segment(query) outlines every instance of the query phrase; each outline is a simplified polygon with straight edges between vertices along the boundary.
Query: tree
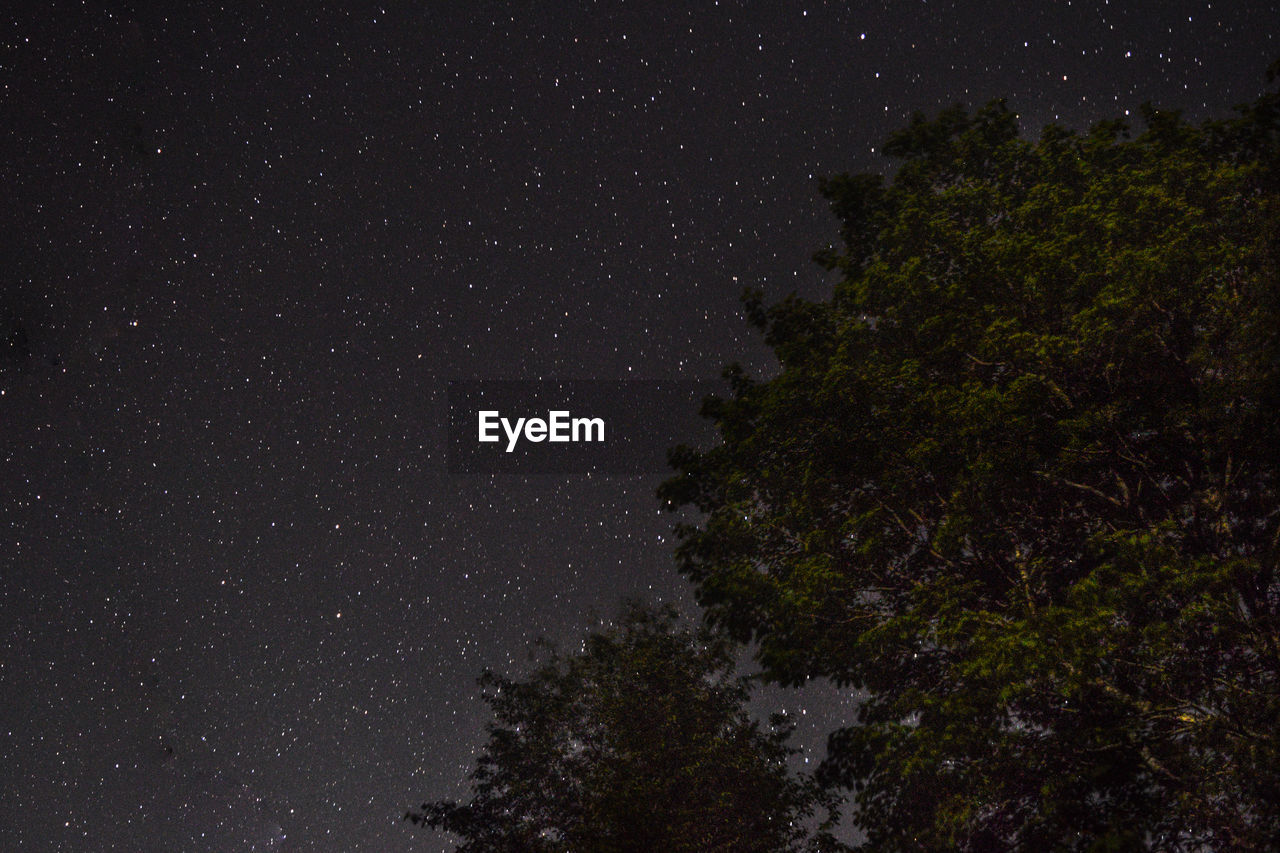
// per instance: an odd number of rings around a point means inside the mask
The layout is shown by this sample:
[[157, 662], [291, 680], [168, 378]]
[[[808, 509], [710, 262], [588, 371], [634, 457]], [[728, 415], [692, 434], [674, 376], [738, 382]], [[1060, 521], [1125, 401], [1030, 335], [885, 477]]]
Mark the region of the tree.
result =
[[674, 611], [631, 605], [613, 629], [588, 634], [580, 654], [566, 656], [553, 651], [528, 680], [514, 681], [487, 671], [481, 678], [485, 699], [496, 714], [473, 776], [470, 801], [427, 803], [405, 819], [456, 834], [465, 853], [572, 851], [607, 853], [630, 851], [776, 851], [799, 850], [815, 808], [830, 801], [812, 782], [791, 777], [787, 769], [789, 726], [776, 717], [766, 730], [750, 719], [744, 708], [748, 693], [743, 681], [734, 677], [732, 646], [709, 632], [679, 629]]
[[699, 509], [701, 521], [680, 526], [678, 558], [711, 622], [740, 641], [755, 640], [765, 675], [784, 684], [824, 677], [867, 692], [854, 720], [832, 734], [820, 777], [832, 787], [853, 789], [866, 849], [1280, 850], [1280, 224], [1280, 96], [1270, 93], [1226, 120], [1195, 124], [1147, 107], [1143, 132], [1106, 120], [1080, 135], [1050, 125], [1035, 142], [1019, 139], [1015, 117], [1002, 102], [915, 119], [883, 149], [902, 162], [892, 180], [846, 174], [821, 183], [842, 226], [843, 247], [817, 256], [840, 280], [826, 303], [789, 298], [770, 307], [748, 294], [747, 312], [781, 363], [778, 375], [763, 381], [730, 367], [731, 396], [704, 404], [722, 439], [710, 451], [674, 450], [675, 475], [659, 492], [669, 506]]

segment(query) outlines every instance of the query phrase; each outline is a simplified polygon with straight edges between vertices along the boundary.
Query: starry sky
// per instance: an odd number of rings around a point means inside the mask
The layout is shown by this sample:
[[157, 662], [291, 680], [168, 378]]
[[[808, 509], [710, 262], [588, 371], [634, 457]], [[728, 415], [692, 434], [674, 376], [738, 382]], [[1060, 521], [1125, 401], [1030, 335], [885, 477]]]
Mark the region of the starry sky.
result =
[[[0, 837], [9, 851], [449, 850], [446, 839], [399, 822], [406, 806], [462, 792], [488, 716], [474, 683], [483, 666], [518, 673], [535, 636], [570, 641], [632, 594], [693, 605], [670, 560], [672, 523], [652, 494], [662, 475], [457, 475], [447, 469], [439, 400], [450, 379], [714, 379], [731, 360], [767, 374], [772, 361], [738, 310], [743, 287], [821, 298], [832, 283], [809, 257], [838, 236], [815, 186], [819, 175], [893, 168], [876, 150], [912, 113], [1005, 96], [1028, 132], [1054, 121], [1078, 129], [1153, 102], [1201, 119], [1258, 96], [1280, 47], [1280, 8], [1264, 2], [1080, 2], [544, 3], [482, 1], [326, 10], [286, 2], [242, 11], [38, 4], [0, 22], [0, 223], [0, 764]], [[852, 698], [819, 688], [765, 697], [799, 715], [813, 759]]]

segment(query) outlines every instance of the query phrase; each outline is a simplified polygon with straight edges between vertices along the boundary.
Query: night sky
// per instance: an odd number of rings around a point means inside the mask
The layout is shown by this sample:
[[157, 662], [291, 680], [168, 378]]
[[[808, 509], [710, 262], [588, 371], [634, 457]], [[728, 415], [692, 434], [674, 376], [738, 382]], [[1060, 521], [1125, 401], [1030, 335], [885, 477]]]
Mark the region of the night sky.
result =
[[[574, 638], [631, 594], [676, 601], [693, 613], [690, 591], [671, 566], [671, 524], [652, 493], [663, 476], [449, 475], [439, 402], [449, 379], [714, 379], [730, 360], [767, 373], [772, 362], [738, 310], [743, 287], [822, 297], [832, 282], [809, 258], [839, 233], [816, 190], [818, 175], [892, 168], [876, 148], [914, 112], [1005, 96], [1030, 132], [1053, 120], [1077, 129], [1152, 102], [1200, 119], [1257, 96], [1280, 49], [1280, 9], [1264, 2], [901, 2], [851, 4], [431, 3], [427, 12], [377, 8], [190, 13], [157, 2], [114, 13], [31, 4], [27, 18], [0, 20], [0, 166], [4, 192], [0, 314], [0, 849], [45, 851], [444, 850], [447, 838], [399, 822], [407, 806], [462, 792], [488, 716], [474, 680], [484, 666], [520, 672], [533, 637]], [[816, 745], [853, 700], [822, 689], [770, 696], [803, 716], [802, 740]]]

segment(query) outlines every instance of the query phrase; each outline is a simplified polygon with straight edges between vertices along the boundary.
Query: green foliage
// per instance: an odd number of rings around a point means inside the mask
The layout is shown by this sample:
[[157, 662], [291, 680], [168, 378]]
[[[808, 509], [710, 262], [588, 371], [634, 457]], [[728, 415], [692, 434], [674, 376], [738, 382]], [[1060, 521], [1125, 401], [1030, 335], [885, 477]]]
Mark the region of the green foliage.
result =
[[731, 369], [732, 396], [705, 404], [723, 442], [711, 451], [674, 450], [675, 475], [660, 492], [668, 504], [699, 509], [702, 522], [681, 527], [679, 559], [711, 621], [739, 640], [755, 640], [766, 675], [787, 684], [822, 676], [868, 692], [855, 720], [831, 736], [823, 779], [854, 791], [867, 849], [1280, 850], [1280, 326], [1280, 98], [1269, 94], [1228, 120], [1191, 126], [1175, 114], [1146, 109], [1140, 134], [1119, 121], [1101, 122], [1082, 136], [1050, 125], [1035, 142], [1023, 140], [1003, 102], [914, 121], [885, 147], [903, 162], [892, 181], [842, 175], [821, 185], [843, 225], [843, 249], [820, 252], [817, 260], [842, 275], [830, 302], [747, 300], [748, 316], [762, 329], [782, 368], [765, 382]]
[[[580, 654], [565, 656], [555, 652], [526, 680], [517, 682], [488, 672], [480, 679], [496, 718], [474, 774], [472, 798], [467, 803], [429, 802], [405, 818], [461, 836], [465, 853], [583, 851], [587, 853], [745, 851], [801, 850], [814, 809], [833, 802], [810, 781], [794, 779], [787, 771], [789, 725], [779, 718], [767, 730], [751, 720], [744, 709], [748, 689], [734, 674], [733, 650], [722, 638], [678, 628], [675, 612], [632, 605], [613, 629], [588, 635]], [[823, 831], [815, 833], [811, 849], [837, 849]]]

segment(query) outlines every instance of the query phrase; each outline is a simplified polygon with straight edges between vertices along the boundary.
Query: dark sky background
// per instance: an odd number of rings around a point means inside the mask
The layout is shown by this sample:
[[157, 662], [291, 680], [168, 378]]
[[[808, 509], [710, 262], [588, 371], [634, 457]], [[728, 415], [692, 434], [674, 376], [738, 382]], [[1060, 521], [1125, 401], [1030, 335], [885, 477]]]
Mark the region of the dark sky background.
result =
[[[476, 2], [326, 12], [271, 3], [268, 10], [191, 12], [157, 2], [109, 12], [31, 4], [25, 17], [0, 20], [0, 247], [0, 847], [11, 851], [447, 850], [446, 839], [399, 822], [407, 805], [462, 792], [488, 716], [473, 682], [484, 665], [519, 671], [532, 637], [574, 638], [628, 594], [691, 601], [670, 560], [672, 516], [658, 512], [654, 477], [448, 475], [436, 401], [448, 379], [714, 379], [729, 360], [768, 372], [771, 360], [738, 311], [743, 286], [821, 297], [831, 284], [808, 258], [838, 233], [815, 188], [818, 175], [892, 167], [875, 150], [912, 112], [1006, 96], [1029, 131], [1053, 120], [1077, 129], [1152, 102], [1202, 118], [1258, 96], [1280, 47], [1277, 6], [1245, 2], [527, 3]], [[827, 689], [770, 696], [803, 716], [802, 739], [817, 746], [851, 702]]]

